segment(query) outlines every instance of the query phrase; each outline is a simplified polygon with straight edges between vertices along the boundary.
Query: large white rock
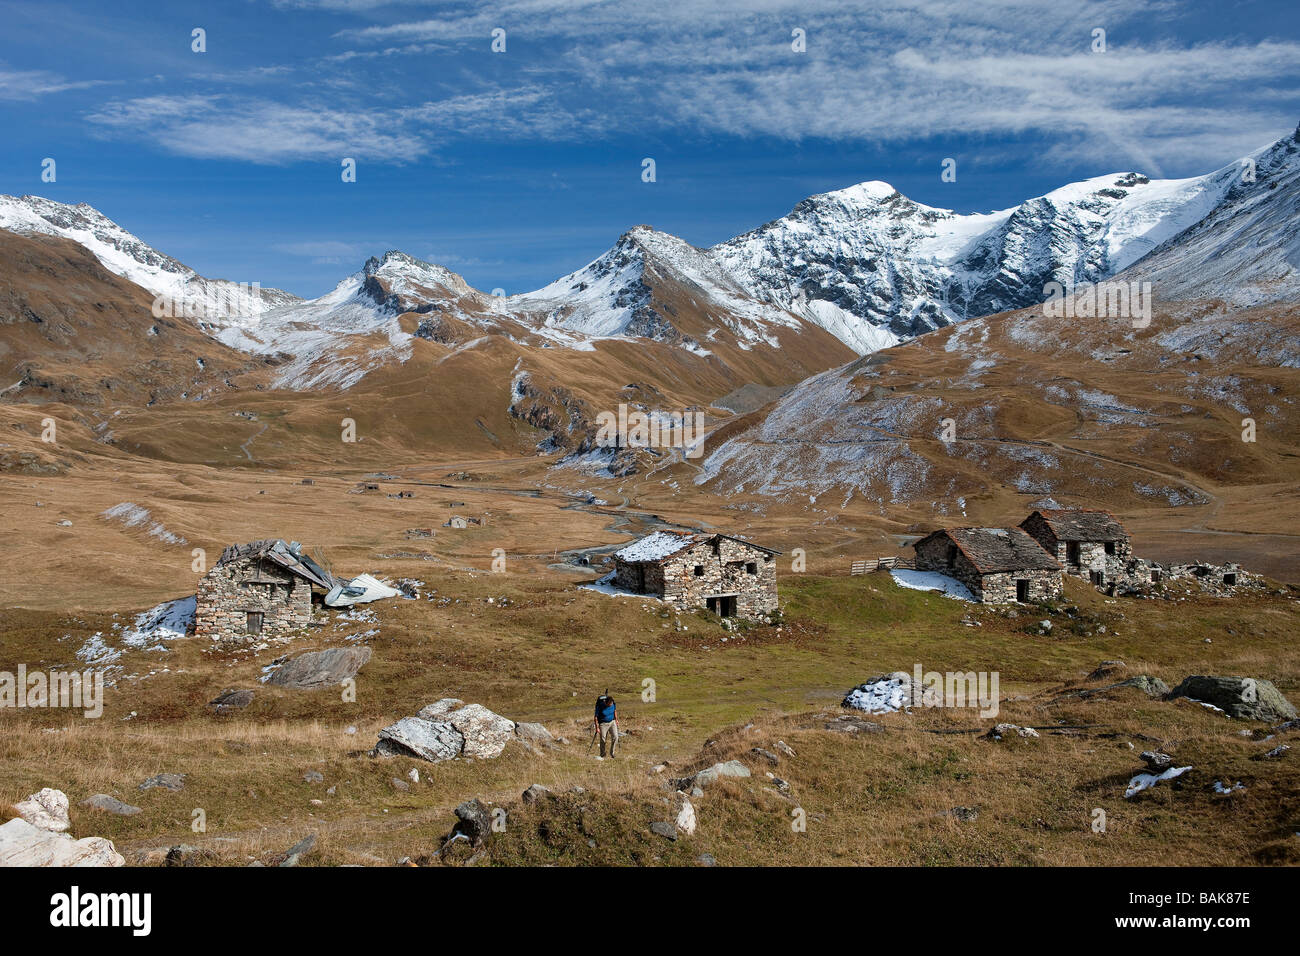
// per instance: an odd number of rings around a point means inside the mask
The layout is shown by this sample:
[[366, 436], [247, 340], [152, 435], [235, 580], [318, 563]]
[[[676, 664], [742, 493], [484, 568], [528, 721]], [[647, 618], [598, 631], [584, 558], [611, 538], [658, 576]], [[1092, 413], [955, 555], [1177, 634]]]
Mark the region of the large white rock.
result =
[[115, 867], [124, 865], [124, 858], [117, 853], [112, 841], [94, 836], [75, 841], [71, 836], [39, 828], [18, 817], [0, 826], [0, 867], [85, 867], [102, 866]]
[[21, 817], [30, 824], [41, 829], [54, 832], [63, 832], [69, 829], [69, 799], [65, 793], [56, 789], [44, 788], [37, 793], [29, 795], [26, 799], [13, 806]]
[[416, 716], [403, 718], [380, 731], [376, 751], [381, 754], [411, 754], [433, 762], [452, 759], [460, 755], [465, 744], [465, 738], [451, 723]]
[[444, 719], [453, 725], [463, 736], [465, 741], [462, 756], [472, 758], [494, 758], [500, 755], [514, 736], [515, 724], [512, 720], [501, 716], [478, 704], [469, 704], [447, 714]]
[[464, 747], [461, 755], [470, 758], [494, 758], [500, 755], [514, 735], [515, 729], [514, 722], [493, 712], [479, 704], [465, 704], [460, 699], [446, 698], [422, 708], [418, 713], [418, 718], [449, 722], [464, 738]]

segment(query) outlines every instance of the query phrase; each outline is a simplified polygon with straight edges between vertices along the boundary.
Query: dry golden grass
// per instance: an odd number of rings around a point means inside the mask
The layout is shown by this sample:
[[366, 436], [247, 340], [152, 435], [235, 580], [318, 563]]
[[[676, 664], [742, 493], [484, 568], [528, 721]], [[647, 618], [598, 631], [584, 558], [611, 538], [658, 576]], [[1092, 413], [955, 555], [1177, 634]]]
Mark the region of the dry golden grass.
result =
[[[1128, 674], [1151, 673], [1173, 684], [1191, 672], [1245, 674], [1272, 679], [1292, 700], [1300, 696], [1300, 658], [1293, 644], [1297, 602], [1279, 594], [1246, 600], [1110, 601], [1075, 581], [1068, 586], [1081, 626], [1058, 614], [1054, 637], [1025, 633], [1027, 619], [893, 586], [888, 577], [782, 575], [788, 618], [812, 624], [800, 640], [736, 640], [707, 615], [682, 615], [683, 634], [654, 602], [575, 591], [568, 575], [533, 564], [499, 575], [428, 566], [421, 576], [439, 599], [372, 604], [378, 622], [334, 623], [257, 654], [217, 655], [192, 638], [174, 642], [166, 653], [128, 651], [99, 721], [45, 709], [0, 711], [0, 801], [14, 802], [45, 785], [63, 788], [73, 802], [73, 833], [110, 836], [132, 861], [159, 862], [166, 847], [183, 842], [202, 848], [197, 862], [269, 862], [309, 832], [320, 839], [308, 862], [378, 864], [410, 856], [428, 861], [454, 822], [452, 808], [472, 796], [509, 809], [507, 832], [495, 836], [480, 863], [689, 864], [705, 851], [726, 864], [1158, 864], [1291, 862], [1300, 787], [1293, 760], [1251, 760], [1274, 745], [1237, 735], [1247, 725], [1188, 703], [1153, 701], [1129, 690], [1084, 700], [1059, 698], [1104, 659], [1125, 659]], [[919, 663], [933, 670], [998, 670], [1004, 702], [997, 719], [1046, 728], [1041, 740], [988, 743], [969, 731], [993, 724], [972, 713], [928, 710], [879, 718], [885, 733], [854, 736], [824, 731], [846, 689], [873, 675]], [[499, 760], [441, 763], [366, 757], [379, 728], [444, 695], [480, 703], [517, 720], [540, 720], [569, 743], [534, 755], [512, 744]], [[97, 630], [111, 635], [112, 615], [9, 609], [0, 613], [5, 639], [0, 668], [69, 665], [80, 642]], [[344, 703], [337, 691], [295, 692], [258, 684], [262, 668], [278, 655], [338, 644], [375, 627], [373, 660], [359, 673], [356, 703]], [[667, 818], [665, 781], [732, 756], [750, 764], [756, 777], [712, 786], [698, 803], [700, 831], [672, 845], [647, 831], [650, 821]], [[618, 698], [626, 737], [618, 759], [601, 762], [586, 754], [590, 699], [608, 686]], [[1136, 752], [1160, 745], [1196, 769], [1179, 782], [1125, 802], [1122, 788], [1140, 767]], [[231, 686], [256, 689], [251, 707], [226, 716], [212, 715], [204, 703]], [[99, 791], [143, 808], [139, 816], [117, 817], [76, 806]], [[163, 771], [187, 774], [183, 791], [137, 790], [142, 779]], [[784, 739], [798, 754], [770, 769], [749, 752]], [[533, 782], [552, 788], [558, 798], [525, 808], [518, 795]], [[765, 789], [768, 768], [790, 782], [793, 803]], [[964, 824], [939, 815], [956, 805], [978, 807], [979, 820]], [[1215, 778], [1247, 788], [1227, 798], [1205, 791]], [[810, 814], [806, 834], [789, 829], [794, 804]], [[415, 766], [422, 780], [403, 792], [391, 784]], [[1090, 830], [1094, 807], [1109, 814], [1106, 834]], [[639, 699], [645, 677], [656, 680], [656, 701]], [[206, 833], [190, 829], [195, 808], [206, 812]], [[1085, 731], [1050, 733], [1060, 725], [1089, 725]], [[323, 784], [302, 780], [311, 769], [323, 774]]]

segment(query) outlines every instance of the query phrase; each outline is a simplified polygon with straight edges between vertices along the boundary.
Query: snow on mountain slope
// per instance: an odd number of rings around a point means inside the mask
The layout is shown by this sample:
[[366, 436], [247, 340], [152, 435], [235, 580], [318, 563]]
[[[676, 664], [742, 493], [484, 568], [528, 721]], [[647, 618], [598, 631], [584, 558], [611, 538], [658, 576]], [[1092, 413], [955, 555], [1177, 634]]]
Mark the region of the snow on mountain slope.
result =
[[278, 289], [258, 287], [252, 284], [208, 279], [171, 257], [162, 254], [87, 204], [67, 205], [40, 197], [0, 195], [0, 228], [20, 234], [45, 234], [71, 239], [90, 251], [105, 268], [168, 301], [166, 314], [222, 322], [227, 316], [254, 317], [269, 308], [298, 301], [297, 297]]
[[405, 362], [410, 356], [412, 339], [421, 336], [422, 325], [413, 332], [402, 331], [400, 315], [448, 313], [462, 320], [473, 320], [475, 311], [496, 309], [493, 298], [471, 288], [459, 274], [394, 250], [368, 260], [361, 270], [345, 279], [325, 296], [265, 311], [250, 321], [210, 330], [224, 344], [249, 352], [288, 355], [294, 357], [277, 372], [277, 387], [307, 389], [328, 386], [348, 388], [373, 369], [391, 361]]
[[657, 288], [668, 282], [681, 288], [702, 311], [734, 333], [742, 347], [761, 341], [774, 347], [778, 342], [771, 334], [771, 326], [799, 327], [798, 319], [783, 309], [751, 298], [737, 280], [704, 252], [678, 238], [643, 225], [624, 233], [612, 249], [578, 270], [537, 291], [508, 298], [506, 307], [520, 312], [540, 315], [543, 326], [560, 328], [589, 337], [636, 336], [665, 341], [681, 338], [681, 333], [655, 306]]
[[887, 330], [901, 340], [967, 318], [1026, 306], [1044, 300], [1044, 284], [1055, 280], [1067, 285], [1099, 281], [1117, 272], [1206, 216], [1225, 195], [1232, 180], [1221, 172], [1194, 179], [1155, 181], [1136, 173], [1112, 174], [1069, 185], [1005, 211], [964, 215], [915, 203], [885, 183], [870, 182], [803, 200], [789, 215], [712, 248], [708, 254], [758, 296], [823, 324], [826, 304], [835, 306], [840, 327], [831, 330], [862, 353], [872, 350], [853, 340], [870, 328]]
[[1202, 219], [1158, 247], [1129, 271], [1130, 277], [1150, 280], [1163, 298], [1170, 299], [1216, 298], [1238, 307], [1300, 297], [1300, 127], [1295, 133], [1212, 174], [1215, 181], [1229, 186], [1220, 202]]

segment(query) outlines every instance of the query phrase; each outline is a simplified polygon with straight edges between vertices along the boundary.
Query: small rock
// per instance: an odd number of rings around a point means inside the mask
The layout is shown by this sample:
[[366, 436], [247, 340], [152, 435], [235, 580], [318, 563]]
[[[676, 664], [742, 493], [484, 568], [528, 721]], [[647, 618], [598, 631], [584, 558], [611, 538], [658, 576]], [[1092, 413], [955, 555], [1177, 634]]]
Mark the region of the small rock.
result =
[[750, 752], [767, 761], [773, 766], [779, 765], [779, 758], [773, 753], [760, 747], [754, 747]]
[[279, 867], [293, 867], [297, 865], [301, 857], [312, 851], [316, 842], [316, 834], [310, 834], [291, 848], [279, 863]]
[[420, 777], [418, 769], [413, 767], [408, 771], [407, 778], [411, 783], [416, 784], [420, 782]]
[[138, 788], [143, 791], [159, 787], [175, 792], [183, 789], [186, 774], [160, 773], [143, 781]]
[[141, 808], [126, 803], [106, 794], [101, 794], [94, 795], [80, 803], [81, 806], [99, 810], [117, 815], [126, 816], [134, 815], [141, 812]]
[[657, 821], [650, 824], [650, 831], [653, 833], [671, 841], [677, 841], [677, 828], [673, 823]]
[[245, 689], [225, 690], [206, 705], [218, 713], [222, 713], [245, 708], [251, 704], [254, 698], [254, 691]]
[[525, 804], [531, 804], [544, 797], [551, 796], [551, 791], [547, 788], [539, 784], [533, 784], [524, 791], [522, 795], [522, 799]]
[[780, 753], [788, 757], [795, 757], [797, 753], [782, 740], [778, 740], [774, 745], [774, 749]]
[[950, 809], [946, 814], [959, 822], [973, 822], [978, 818], [979, 812], [977, 808], [966, 806], [957, 806]]
[[410, 789], [410, 783], [400, 778], [394, 777], [389, 781], [392, 787], [400, 792], [408, 792]]
[[313, 784], [322, 783], [324, 779], [323, 774], [315, 770], [309, 770], [303, 774], [303, 780], [308, 783]]
[[984, 735], [983, 738], [999, 742], [1008, 736], [1018, 736], [1024, 738], [1037, 738], [1041, 736], [1034, 728], [1024, 727], [1010, 723], [999, 723]]
[[1146, 764], [1150, 770], [1156, 773], [1162, 772], [1173, 765], [1173, 757], [1162, 752], [1156, 751], [1143, 751], [1139, 756]]
[[454, 831], [468, 838], [473, 846], [480, 846], [491, 832], [491, 824], [489, 812], [484, 804], [479, 799], [475, 798], [464, 802], [455, 808], [455, 814], [459, 821]]

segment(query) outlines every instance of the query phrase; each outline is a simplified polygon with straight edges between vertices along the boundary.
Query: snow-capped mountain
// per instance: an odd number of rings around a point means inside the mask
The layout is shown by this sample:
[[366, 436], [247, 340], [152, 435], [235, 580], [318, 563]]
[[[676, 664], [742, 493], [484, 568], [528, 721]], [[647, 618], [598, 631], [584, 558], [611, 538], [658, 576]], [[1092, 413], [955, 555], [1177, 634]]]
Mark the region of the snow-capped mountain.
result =
[[1201, 220], [1155, 249], [1130, 270], [1131, 275], [1151, 281], [1165, 299], [1218, 298], [1238, 307], [1300, 297], [1300, 128], [1296, 133], [1219, 171], [1213, 176], [1228, 187], [1219, 203]]
[[671, 286], [676, 295], [686, 297], [695, 310], [732, 332], [742, 347], [760, 340], [774, 346], [773, 327], [799, 328], [799, 320], [786, 309], [754, 299], [730, 273], [703, 251], [672, 235], [640, 224], [621, 236], [613, 248], [589, 264], [539, 290], [507, 299], [506, 308], [540, 317], [543, 325], [593, 337], [632, 336], [662, 341], [675, 341], [698, 350], [700, 344], [687, 336], [674, 323], [673, 307], [665, 302], [665, 286]]
[[246, 320], [231, 318], [208, 329], [221, 342], [246, 352], [289, 355], [294, 358], [279, 370], [276, 383], [282, 387], [303, 389], [330, 385], [345, 388], [360, 380], [369, 370], [391, 360], [404, 361], [409, 355], [413, 337], [436, 337], [428, 320], [422, 320], [410, 331], [404, 331], [399, 316], [410, 314], [435, 318], [446, 315], [469, 321], [495, 308], [495, 298], [475, 290], [458, 274], [398, 251], [390, 251], [379, 257], [373, 257], [324, 296], [267, 310]]
[[[1068, 287], [1107, 279], [1199, 221], [1224, 200], [1234, 180], [1236, 165], [1200, 178], [1156, 181], [1137, 173], [1115, 173], [1068, 185], [1011, 209], [964, 215], [915, 203], [885, 183], [871, 182], [813, 197], [798, 204], [791, 214], [711, 249], [709, 254], [756, 294], [823, 323], [828, 315], [850, 331], [862, 324], [888, 330], [902, 340], [964, 319], [1027, 306], [1044, 300], [1044, 285], [1055, 280]], [[831, 329], [854, 346], [844, 331]]]
[[1156, 281], [1157, 298], [1232, 294], [1249, 303], [1295, 294], [1297, 286], [1298, 133], [1203, 177], [1156, 181], [1134, 172], [1095, 177], [989, 214], [963, 214], [915, 203], [884, 182], [869, 182], [807, 198], [788, 215], [706, 250], [644, 225], [628, 230], [609, 251], [567, 276], [531, 293], [501, 299], [473, 289], [455, 273], [396, 251], [372, 260], [329, 293], [306, 303], [287, 293], [207, 279], [152, 248], [87, 205], [67, 206], [37, 197], [0, 196], [0, 229], [66, 237], [88, 248], [107, 269], [162, 297], [197, 306], [183, 315], [224, 343], [248, 352], [292, 357], [278, 381], [282, 387], [349, 386], [382, 361], [407, 359], [413, 336], [459, 347], [491, 331], [531, 344], [589, 351], [599, 339], [646, 339], [677, 346], [703, 359], [722, 349], [786, 354], [792, 336], [816, 335], [863, 355], [958, 321], [1040, 303], [1050, 281], [1070, 286], [1103, 280], [1129, 268]]
[[262, 288], [250, 282], [244, 283], [205, 278], [170, 256], [161, 253], [87, 204], [67, 205], [36, 196], [0, 195], [0, 229], [20, 234], [44, 234], [70, 239], [90, 251], [107, 270], [132, 282], [163, 300], [158, 306], [164, 314], [202, 319], [217, 319], [229, 315], [251, 317], [273, 307], [299, 301], [296, 296], [275, 288]]

